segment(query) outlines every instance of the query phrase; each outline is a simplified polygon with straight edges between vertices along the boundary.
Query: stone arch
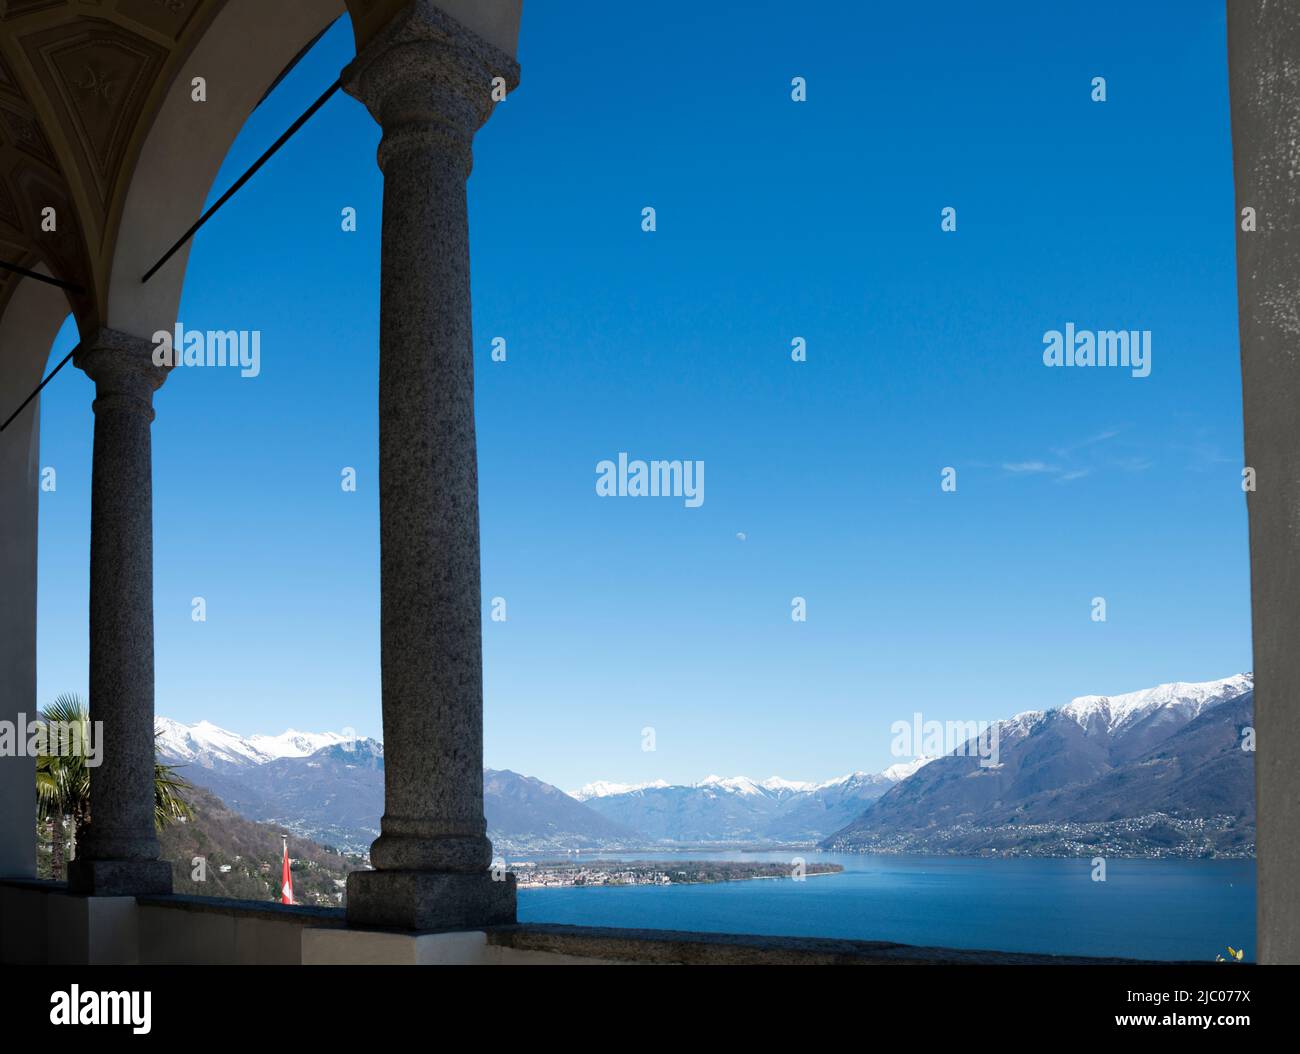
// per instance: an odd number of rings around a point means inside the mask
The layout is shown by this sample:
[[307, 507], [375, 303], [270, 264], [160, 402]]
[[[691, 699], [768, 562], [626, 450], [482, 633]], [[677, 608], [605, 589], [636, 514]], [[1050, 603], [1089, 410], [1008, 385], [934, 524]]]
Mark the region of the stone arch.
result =
[[[185, 245], [145, 284], [140, 278], [198, 217], [224, 159], [248, 117], [289, 64], [345, 10], [342, 0], [297, 0], [292, 4], [266, 4], [264, 0], [227, 0], [179, 70], [143, 142], [120, 217], [108, 281], [106, 326], [142, 337], [173, 324], [180, 299], [190, 244]], [[199, 105], [191, 101], [191, 81], [199, 75], [207, 80], [207, 101]]]
[[[179, 303], [190, 245], [183, 246], [146, 284], [139, 279], [199, 215], [221, 165], [249, 115], [298, 55], [347, 9], [359, 50], [406, 5], [410, 0], [296, 0], [291, 4], [268, 4], [263, 0], [225, 0], [176, 72], [140, 148], [116, 225], [102, 325], [144, 338], [173, 323]], [[436, 5], [485, 40], [513, 54], [521, 15], [519, 0], [485, 3], [481, 0], [439, 0]], [[190, 99], [190, 84], [197, 75], [207, 79], [208, 101], [197, 107]]]

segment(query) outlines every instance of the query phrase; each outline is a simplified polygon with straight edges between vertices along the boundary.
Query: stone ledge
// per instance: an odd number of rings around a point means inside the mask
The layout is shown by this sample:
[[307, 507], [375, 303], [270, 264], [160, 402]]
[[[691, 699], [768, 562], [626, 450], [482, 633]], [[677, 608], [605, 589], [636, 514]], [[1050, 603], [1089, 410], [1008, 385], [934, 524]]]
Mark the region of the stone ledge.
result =
[[[205, 912], [286, 922], [298, 921], [304, 924], [319, 927], [346, 926], [345, 909], [303, 905], [285, 905], [275, 902], [199, 896], [190, 894], [148, 894], [134, 897], [139, 906], [171, 908], [184, 911]], [[0, 877], [0, 888], [13, 888], [48, 894], [60, 894], [76, 898], [93, 897], [69, 887], [68, 883], [39, 879]]]
[[192, 912], [203, 912], [283, 922], [297, 922], [315, 927], [345, 927], [347, 923], [344, 909], [304, 905], [285, 905], [280, 903], [209, 897], [185, 894], [137, 896], [137, 903], [143, 907], [160, 907]]
[[628, 929], [533, 923], [487, 929], [488, 945], [593, 959], [656, 964], [719, 965], [1178, 965], [1119, 958], [1102, 958], [926, 947], [892, 943], [821, 938], [781, 937], [682, 931]]
[[[912, 946], [891, 942], [527, 923], [447, 932], [348, 928], [343, 909], [174, 894], [135, 897], [139, 909], [174, 911], [196, 916], [194, 935], [219, 927], [221, 938], [232, 947], [219, 955], [214, 947], [186, 944], [183, 933], [161, 923], [164, 916], [141, 913], [144, 934], [139, 962], [289, 962], [387, 962], [571, 963], [733, 965], [1188, 965], [1170, 962]], [[0, 879], [0, 890], [51, 895], [63, 903], [128, 899], [87, 897], [70, 892], [64, 884], [38, 880]], [[46, 921], [42, 898], [16, 918], [6, 919], [12, 929], [5, 942], [25, 945], [44, 936]], [[285, 941], [292, 932], [301, 932], [305, 955], [297, 956]], [[343, 945], [324, 931], [338, 931]], [[237, 927], [261, 927], [242, 933]], [[282, 923], [269, 929], [260, 923]], [[29, 922], [42, 932], [29, 932]]]

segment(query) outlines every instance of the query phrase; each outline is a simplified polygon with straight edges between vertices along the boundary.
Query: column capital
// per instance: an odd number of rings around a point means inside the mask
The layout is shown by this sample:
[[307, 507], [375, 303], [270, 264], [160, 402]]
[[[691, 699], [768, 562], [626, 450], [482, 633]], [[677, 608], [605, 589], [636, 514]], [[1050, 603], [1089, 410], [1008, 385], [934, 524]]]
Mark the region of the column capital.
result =
[[101, 409], [102, 400], [122, 395], [148, 411], [152, 418], [152, 395], [165, 382], [171, 366], [157, 365], [154, 360], [155, 347], [151, 341], [122, 331], [102, 327], [91, 337], [84, 339], [74, 352], [73, 363], [96, 382], [95, 410]]
[[519, 66], [511, 56], [464, 27], [429, 0], [412, 0], [357, 56], [340, 75], [344, 91], [361, 101], [384, 130], [378, 158], [382, 170], [393, 157], [408, 151], [440, 151], [463, 157], [467, 176], [472, 163], [471, 139], [494, 109], [494, 79], [500, 78], [507, 93], [519, 84]]

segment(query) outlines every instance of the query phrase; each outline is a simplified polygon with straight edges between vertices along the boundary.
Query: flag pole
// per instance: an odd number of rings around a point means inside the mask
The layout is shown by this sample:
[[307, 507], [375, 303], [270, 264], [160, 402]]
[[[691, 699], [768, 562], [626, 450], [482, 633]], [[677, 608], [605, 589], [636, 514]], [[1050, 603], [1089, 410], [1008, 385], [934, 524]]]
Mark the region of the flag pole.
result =
[[282, 835], [283, 846], [282, 867], [282, 878], [280, 902], [284, 904], [295, 904], [293, 895], [291, 869], [287, 851], [287, 835]]

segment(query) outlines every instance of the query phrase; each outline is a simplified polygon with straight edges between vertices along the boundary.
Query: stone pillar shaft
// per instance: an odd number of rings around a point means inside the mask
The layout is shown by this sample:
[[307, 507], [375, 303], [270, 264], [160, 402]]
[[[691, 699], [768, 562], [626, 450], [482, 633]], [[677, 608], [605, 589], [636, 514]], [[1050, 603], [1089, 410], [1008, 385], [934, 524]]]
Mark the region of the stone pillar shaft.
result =
[[171, 866], [160, 860], [154, 821], [154, 688], [151, 461], [152, 394], [166, 379], [167, 368], [154, 366], [150, 342], [108, 329], [77, 350], [73, 361], [96, 382], [91, 527], [89, 627], [89, 703], [91, 724], [102, 723], [102, 756], [99, 766], [91, 770], [91, 818], [89, 832], [69, 873], [73, 887], [88, 892], [107, 894], [171, 892]]
[[1257, 962], [1300, 963], [1300, 771], [1294, 762], [1300, 749], [1300, 518], [1300, 251], [1300, 153], [1295, 117], [1300, 110], [1300, 5], [1262, 0], [1230, 0], [1227, 9], [1229, 79], [1236, 196], [1235, 220], [1246, 467], [1254, 469], [1255, 489], [1248, 492], [1255, 696], [1257, 828]]
[[448, 151], [409, 143], [399, 152], [390, 149], [384, 144], [384, 205], [380, 328], [379, 437], [381, 552], [381, 642], [386, 780], [385, 823], [372, 855], [375, 866], [463, 871], [481, 870], [490, 863], [482, 796], [482, 688], [479, 529], [466, 200], [463, 161]]
[[460, 927], [514, 921], [514, 876], [488, 875], [491, 853], [483, 810], [481, 596], [466, 177], [470, 169], [472, 136], [491, 112], [494, 75], [513, 87], [518, 75], [513, 60], [465, 29], [426, 0], [415, 0], [372, 42], [344, 74], [344, 89], [364, 102], [384, 130], [378, 160], [384, 176], [379, 405], [382, 702], [385, 751], [385, 814], [370, 856], [375, 870], [351, 875], [348, 888], [348, 917], [355, 922], [423, 929]]

